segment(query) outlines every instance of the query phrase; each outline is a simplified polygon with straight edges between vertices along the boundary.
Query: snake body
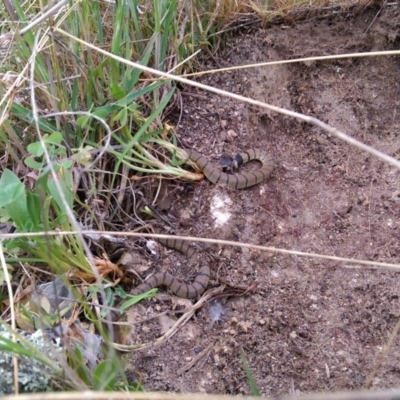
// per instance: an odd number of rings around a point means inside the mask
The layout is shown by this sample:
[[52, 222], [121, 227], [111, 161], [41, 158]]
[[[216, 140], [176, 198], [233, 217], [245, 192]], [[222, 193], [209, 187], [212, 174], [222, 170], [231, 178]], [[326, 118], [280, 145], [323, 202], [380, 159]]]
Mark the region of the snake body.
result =
[[220, 186], [228, 187], [236, 189], [244, 189], [257, 184], [267, 179], [271, 174], [274, 167], [274, 163], [272, 157], [263, 150], [255, 149], [251, 149], [236, 156], [236, 160], [238, 161], [238, 166], [252, 160], [258, 160], [263, 164], [261, 168], [255, 171], [238, 174], [227, 174], [222, 171], [201, 154], [194, 150], [183, 150], [183, 153], [187, 155], [186, 158], [196, 163], [202, 170], [204, 174], [211, 182]]
[[[194, 150], [189, 150], [179, 149], [188, 159], [196, 163], [202, 170], [205, 176], [213, 183], [221, 186], [238, 189], [244, 189], [257, 184], [265, 180], [271, 175], [274, 165], [271, 156], [262, 150], [252, 149], [237, 155], [235, 159], [237, 166], [252, 160], [259, 160], [262, 164], [261, 168], [253, 172], [248, 172], [240, 174], [227, 174], [211, 163], [201, 154]], [[173, 293], [180, 297], [187, 298], [194, 298], [200, 296], [206, 289], [209, 281], [210, 273], [210, 267], [205, 263], [200, 269], [198, 274], [191, 285], [182, 282], [169, 273], [158, 273], [153, 275], [148, 279], [133, 290], [133, 294], [136, 295], [143, 293], [155, 287], [164, 286], [168, 287]], [[197, 250], [188, 244], [188, 242], [176, 239], [156, 239], [162, 244], [168, 247], [176, 249], [186, 255], [190, 259], [196, 254]]]
[[[164, 286], [168, 287], [175, 294], [180, 297], [187, 298], [194, 298], [200, 296], [206, 289], [209, 281], [210, 273], [210, 269], [207, 263], [206, 263], [201, 266], [198, 274], [191, 285], [182, 282], [169, 273], [158, 273], [153, 275], [148, 279], [133, 290], [132, 294], [137, 295], [146, 292], [155, 287]], [[193, 258], [197, 252], [196, 248], [189, 245], [187, 241], [175, 239], [160, 239], [159, 237], [158, 241], [165, 246], [178, 250], [187, 256], [190, 261]]]

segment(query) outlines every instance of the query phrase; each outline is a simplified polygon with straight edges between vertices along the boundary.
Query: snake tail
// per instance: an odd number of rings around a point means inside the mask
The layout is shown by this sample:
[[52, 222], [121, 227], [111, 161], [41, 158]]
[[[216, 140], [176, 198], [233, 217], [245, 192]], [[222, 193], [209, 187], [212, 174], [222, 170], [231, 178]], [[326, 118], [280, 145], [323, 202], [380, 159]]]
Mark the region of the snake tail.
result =
[[[146, 292], [153, 288], [163, 286], [167, 287], [177, 296], [185, 298], [194, 298], [200, 296], [206, 290], [210, 277], [210, 269], [208, 264], [203, 264], [200, 268], [198, 273], [192, 284], [187, 284], [182, 282], [169, 273], [157, 273], [148, 278], [146, 281], [136, 287], [132, 292], [133, 295], [137, 295]], [[176, 249], [186, 255], [189, 260], [198, 252], [195, 247], [189, 245], [188, 241], [168, 238], [170, 239], [156, 239], [162, 244], [170, 248]]]
[[207, 179], [215, 184], [236, 189], [244, 189], [257, 184], [267, 179], [271, 174], [274, 167], [274, 163], [272, 157], [263, 150], [255, 149], [251, 149], [237, 155], [238, 164], [243, 164], [252, 160], [257, 160], [262, 163], [262, 167], [255, 171], [238, 174], [228, 174], [222, 171], [201, 154], [194, 150], [184, 150], [187, 155], [187, 158], [196, 163], [202, 170]]
[[158, 273], [153, 275], [148, 279], [133, 290], [132, 294], [137, 295], [146, 292], [155, 287], [166, 286], [176, 295], [183, 298], [194, 298], [200, 296], [206, 290], [209, 279], [210, 273], [208, 266], [203, 266], [192, 284], [187, 284], [182, 282], [169, 273]]

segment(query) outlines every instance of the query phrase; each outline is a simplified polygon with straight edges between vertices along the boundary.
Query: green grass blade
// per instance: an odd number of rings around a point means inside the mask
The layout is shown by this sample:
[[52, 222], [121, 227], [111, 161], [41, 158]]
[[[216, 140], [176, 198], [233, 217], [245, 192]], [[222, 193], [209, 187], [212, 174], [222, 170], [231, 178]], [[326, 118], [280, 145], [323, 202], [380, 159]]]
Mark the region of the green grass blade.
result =
[[240, 348], [239, 351], [240, 358], [242, 362], [243, 367], [245, 371], [248, 382], [253, 396], [260, 397], [261, 395], [259, 391], [256, 383], [252, 373], [250, 369], [244, 352], [242, 348]]

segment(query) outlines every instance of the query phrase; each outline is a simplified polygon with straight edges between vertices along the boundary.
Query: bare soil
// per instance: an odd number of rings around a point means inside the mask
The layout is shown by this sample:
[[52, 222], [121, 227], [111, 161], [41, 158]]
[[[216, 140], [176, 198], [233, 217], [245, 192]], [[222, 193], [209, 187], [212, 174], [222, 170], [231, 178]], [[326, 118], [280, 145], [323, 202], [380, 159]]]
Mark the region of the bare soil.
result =
[[[140, 376], [146, 390], [232, 394], [251, 394], [239, 352], [242, 348], [261, 394], [272, 395], [362, 388], [400, 316], [400, 276], [392, 271], [352, 268], [337, 262], [241, 248], [219, 248], [215, 245], [205, 252], [212, 269], [214, 287], [222, 277], [232, 286], [257, 287], [253, 293], [214, 300], [204, 307], [165, 344], [128, 355], [128, 363]], [[206, 180], [192, 185], [193, 190], [176, 191], [165, 215], [175, 225], [179, 234], [230, 240], [322, 254], [400, 264], [400, 171], [308, 124], [192, 88], [183, 88], [182, 106], [173, 121], [182, 146], [196, 149], [215, 162], [225, 153], [234, 154], [250, 148], [267, 149], [275, 159], [276, 167], [271, 178], [257, 186], [240, 191], [217, 187]], [[203, 76], [198, 81], [275, 105], [313, 116], [392, 156], [400, 158], [400, 57], [381, 56], [263, 67]], [[400, 9], [388, 4], [385, 9], [372, 8], [357, 15], [343, 15], [321, 20], [315, 19], [289, 26], [277, 26], [243, 33], [226, 43], [223, 50], [205, 65], [206, 69], [312, 56], [396, 49], [400, 48]], [[400, 386], [400, 344], [397, 338], [372, 383], [373, 388]], [[128, 341], [138, 343], [159, 337], [180, 315], [172, 313], [137, 326]], [[177, 308], [177, 299], [161, 290], [155, 299], [142, 302], [134, 312], [146, 317]], [[159, 269], [173, 271], [189, 280], [193, 275], [181, 254], [167, 256]], [[224, 222], [218, 213], [229, 213]]]

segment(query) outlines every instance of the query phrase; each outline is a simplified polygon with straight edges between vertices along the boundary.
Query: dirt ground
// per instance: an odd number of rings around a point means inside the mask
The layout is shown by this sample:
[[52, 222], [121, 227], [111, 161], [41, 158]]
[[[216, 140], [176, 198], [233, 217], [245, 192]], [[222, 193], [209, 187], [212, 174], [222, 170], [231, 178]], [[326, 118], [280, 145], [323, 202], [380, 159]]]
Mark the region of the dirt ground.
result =
[[[275, 395], [362, 388], [400, 316], [400, 279], [398, 273], [361, 268], [347, 268], [343, 263], [241, 248], [221, 248], [214, 246], [204, 252], [212, 270], [211, 286], [218, 286], [221, 276], [233, 286], [256, 287], [253, 293], [214, 300], [203, 307], [167, 343], [128, 355], [127, 363], [139, 373], [146, 390], [232, 394], [251, 394], [239, 352], [242, 348], [257, 385], [262, 395]], [[182, 94], [182, 107], [171, 120], [183, 147], [196, 149], [215, 162], [225, 153], [232, 154], [251, 148], [267, 149], [277, 162], [272, 177], [260, 185], [240, 191], [218, 187], [205, 180], [192, 185], [192, 190], [177, 191], [165, 216], [175, 225], [179, 234], [230, 240], [314, 253], [400, 264], [400, 171], [310, 125], [186, 86]], [[400, 57], [383, 56], [271, 66], [204, 76], [197, 81], [313, 116], [396, 158], [400, 158]], [[400, 10], [394, 3], [381, 10], [373, 8], [354, 15], [343, 15], [321, 20], [315, 19], [289, 26], [278, 26], [242, 33], [227, 43], [224, 49], [203, 67], [207, 69], [311, 56], [398, 49], [400, 45]], [[397, 338], [372, 383], [373, 389], [400, 386], [400, 344]], [[175, 312], [136, 326], [128, 342], [139, 343], [157, 338], [180, 316]], [[147, 318], [177, 307], [177, 299], [161, 289], [156, 298], [141, 303], [133, 312]], [[192, 275], [183, 255], [173, 253], [165, 257], [160, 270], [175, 270], [178, 275], [189, 280]]]

